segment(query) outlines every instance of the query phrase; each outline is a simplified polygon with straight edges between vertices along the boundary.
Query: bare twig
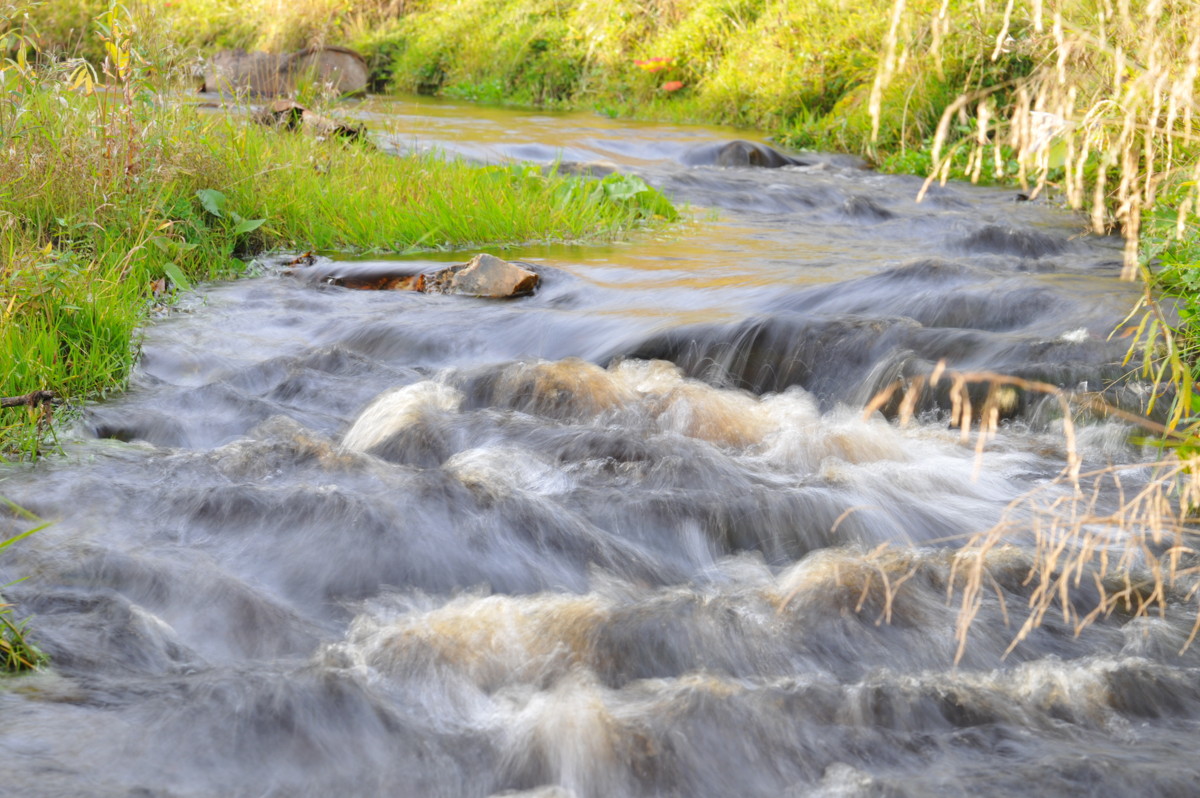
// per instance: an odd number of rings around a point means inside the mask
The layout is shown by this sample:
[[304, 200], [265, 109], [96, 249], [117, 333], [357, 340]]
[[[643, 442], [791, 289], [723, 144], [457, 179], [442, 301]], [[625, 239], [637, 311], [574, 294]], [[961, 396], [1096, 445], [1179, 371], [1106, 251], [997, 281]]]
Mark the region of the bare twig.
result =
[[53, 392], [45, 390], [37, 390], [24, 395], [12, 397], [0, 397], [0, 408], [19, 407], [36, 407], [55, 403], [56, 397]]

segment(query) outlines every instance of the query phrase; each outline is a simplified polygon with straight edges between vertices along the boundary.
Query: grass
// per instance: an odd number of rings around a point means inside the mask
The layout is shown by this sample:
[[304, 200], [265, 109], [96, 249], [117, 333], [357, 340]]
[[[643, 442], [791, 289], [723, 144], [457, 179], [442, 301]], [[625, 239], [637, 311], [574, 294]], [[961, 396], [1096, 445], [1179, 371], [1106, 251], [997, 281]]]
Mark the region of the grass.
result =
[[[359, 144], [345, 144], [249, 124], [239, 118], [163, 102], [164, 76], [134, 50], [136, 29], [116, 6], [101, 23], [108, 55], [106, 74], [95, 75], [81, 62], [33, 62], [31, 46], [19, 47], [0, 71], [0, 274], [0, 397], [47, 389], [69, 401], [95, 397], [120, 387], [137, 354], [136, 331], [154, 305], [169, 301], [173, 289], [242, 272], [244, 257], [272, 248], [403, 251], [415, 248], [455, 248], [530, 241], [610, 238], [658, 216], [671, 218], [675, 210], [655, 191], [634, 178], [614, 177], [600, 184], [522, 167], [476, 167], [426, 156], [394, 157]], [[0, 454], [36, 456], [45, 440], [42, 411], [0, 408]]]
[[[932, 31], [920, 18], [940, 10], [942, 0], [911, 0], [897, 33], [914, 41], [897, 59], [896, 78], [876, 99], [872, 90], [891, 31], [889, 15], [877, 6], [840, 0], [616, 0], [604, 3], [575, 0], [457, 0], [449, 14], [445, 3], [428, 0], [305, 0], [296, 3], [277, 0], [175, 0], [155, 18], [155, 37], [181, 48], [205, 51], [225, 47], [285, 50], [328, 43], [350, 46], [366, 54], [378, 89], [441, 93], [471, 99], [548, 107], [590, 107], [621, 115], [750, 126], [774, 132], [792, 144], [866, 152], [901, 145], [918, 145], [933, 132], [942, 109], [964, 90], [1002, 82], [1027, 69], [1021, 55], [992, 62], [975, 58], [981, 46], [973, 30]], [[33, 11], [32, 25], [44, 50], [79, 53], [79, 31], [88, 12], [72, 0], [48, 0]], [[934, 61], [917, 56], [936, 40], [946, 40], [944, 56]], [[82, 51], [96, 63], [104, 54], [91, 43]], [[886, 108], [876, 132], [871, 112], [875, 104]], [[973, 7], [976, 0], [952, 0], [952, 11]], [[635, 62], [654, 58], [660, 68], [646, 70]]]

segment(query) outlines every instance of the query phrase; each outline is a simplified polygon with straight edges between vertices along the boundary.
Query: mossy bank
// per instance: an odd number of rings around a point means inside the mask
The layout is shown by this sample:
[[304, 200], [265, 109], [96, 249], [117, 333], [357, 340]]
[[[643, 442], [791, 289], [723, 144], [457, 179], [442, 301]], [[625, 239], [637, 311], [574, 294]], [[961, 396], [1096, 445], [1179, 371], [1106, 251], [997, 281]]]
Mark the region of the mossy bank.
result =
[[[485, 101], [565, 108], [595, 108], [603, 113], [756, 127], [786, 145], [865, 153], [882, 169], [1021, 184], [1029, 194], [1049, 194], [1080, 210], [1093, 230], [1125, 233], [1127, 274], [1156, 278], [1160, 258], [1175, 263], [1169, 285], [1181, 292], [1188, 307], [1196, 305], [1191, 257], [1180, 244], [1195, 237], [1200, 170], [1193, 128], [1195, 83], [1200, 67], [1200, 5], [1194, 0], [1167, 4], [1142, 0], [904, 0], [872, 5], [840, 0], [368, 0], [247, 0], [145, 0], [139, 36], [156, 43], [162, 65], [185, 67], [220, 47], [284, 50], [319, 44], [348, 45], [367, 54], [377, 91], [420, 91]], [[49, 0], [30, 9], [30, 25], [44, 51], [103, 55], [103, 42], [83, 34], [100, 1]], [[1184, 343], [1168, 342], [1171, 352], [1195, 349], [1196, 330], [1188, 327]]]

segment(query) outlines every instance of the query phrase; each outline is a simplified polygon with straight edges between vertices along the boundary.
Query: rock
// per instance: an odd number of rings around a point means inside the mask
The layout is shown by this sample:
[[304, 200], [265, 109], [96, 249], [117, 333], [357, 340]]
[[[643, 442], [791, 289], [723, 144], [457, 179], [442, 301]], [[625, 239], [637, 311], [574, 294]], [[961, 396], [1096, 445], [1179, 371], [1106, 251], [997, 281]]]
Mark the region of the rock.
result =
[[704, 166], [777, 168], [790, 165], [809, 165], [806, 161], [786, 155], [762, 144], [741, 140], [701, 145], [687, 150], [681, 157], [682, 163], [689, 166]]
[[619, 171], [619, 165], [608, 161], [589, 161], [585, 162], [564, 161], [544, 167], [543, 172], [548, 175], [555, 174], [602, 178]]
[[434, 271], [421, 272], [404, 263], [351, 264], [330, 262], [317, 265], [299, 258], [283, 273], [316, 284], [323, 284], [361, 290], [398, 290], [417, 291], [434, 294], [450, 294], [488, 298], [503, 298], [533, 294], [541, 280], [535, 272], [491, 255], [479, 254], [468, 263], [454, 265]]
[[329, 261], [325, 259], [317, 260], [310, 252], [286, 264], [285, 275], [299, 278], [313, 285], [331, 285], [358, 290], [420, 290], [419, 286], [426, 277], [420, 270], [407, 263], [372, 262], [362, 263]]
[[289, 130], [302, 130], [317, 136], [328, 138], [335, 137], [351, 141], [365, 139], [366, 129], [363, 124], [348, 124], [317, 114], [300, 104], [290, 100], [278, 100], [252, 115], [253, 119], [262, 124], [274, 125]]
[[498, 298], [528, 295], [534, 292], [541, 280], [538, 274], [492, 255], [482, 254], [475, 256], [469, 263], [456, 265], [425, 276], [419, 289], [429, 293], [455, 294], [475, 297]]
[[365, 59], [354, 51], [339, 47], [305, 48], [295, 53], [279, 54], [238, 50], [222, 51], [213, 56], [206, 66], [203, 91], [226, 93], [246, 93], [259, 96], [282, 96], [292, 93], [301, 81], [308, 80], [327, 85], [339, 95], [359, 93], [365, 91], [369, 74]]

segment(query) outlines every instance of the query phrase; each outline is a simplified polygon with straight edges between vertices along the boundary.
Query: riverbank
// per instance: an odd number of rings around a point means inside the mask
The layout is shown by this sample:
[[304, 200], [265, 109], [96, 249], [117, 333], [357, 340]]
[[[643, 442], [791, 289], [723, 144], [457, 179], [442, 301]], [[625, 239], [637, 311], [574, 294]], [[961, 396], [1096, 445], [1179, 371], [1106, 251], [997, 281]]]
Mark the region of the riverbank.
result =
[[[1189, 368], [1195, 368], [1197, 298], [1186, 241], [1196, 239], [1200, 163], [1192, 127], [1195, 82], [1200, 54], [1195, 35], [1197, 3], [995, 2], [914, 0], [870, 8], [829, 0], [667, 0], [603, 3], [562, 0], [457, 0], [450, 14], [443, 3], [327, 0], [230, 2], [225, 0], [176, 0], [143, 25], [145, 35], [166, 43], [180, 66], [192, 55], [230, 46], [284, 50], [325, 43], [347, 45], [363, 52], [370, 62], [375, 89], [432, 93], [478, 101], [555, 108], [586, 108], [613, 115], [746, 126], [765, 131], [787, 146], [863, 153], [881, 170], [1021, 185], [1029, 196], [1049, 195], [1081, 212], [1084, 225], [1097, 232], [1121, 231], [1127, 238], [1126, 277], [1141, 277], [1179, 294], [1185, 307], [1182, 338], [1143, 342], [1189, 354]], [[70, 47], [99, 6], [50, 0], [34, 12], [45, 47]], [[1182, 264], [1161, 280], [1157, 264]], [[1152, 230], [1143, 243], [1144, 213]], [[1178, 420], [1192, 415], [1181, 406]]]
[[[137, 355], [136, 331], [150, 313], [169, 307], [177, 291], [195, 282], [240, 274], [252, 254], [271, 249], [326, 249], [400, 252], [413, 248], [458, 248], [544, 240], [597, 240], [618, 236], [654, 216], [633, 192], [599, 191], [594, 183], [520, 168], [480, 167], [428, 157], [395, 157], [360, 143], [335, 141], [252, 124], [242, 117], [163, 103], [151, 62], [139, 60], [135, 30], [116, 31], [118, 49], [127, 55], [126, 69], [107, 75], [105, 88], [72, 66], [8, 65], [2, 73], [7, 92], [0, 104], [0, 254], [0, 364], [0, 398], [47, 390], [68, 403], [118, 390]], [[45, 442], [47, 405], [0, 409], [0, 456], [36, 456]]]
[[[575, 0], [457, 0], [450, 14], [443, 3], [327, 0], [282, 1], [177, 0], [140, 5], [139, 36], [154, 43], [166, 69], [192, 73], [205, 53], [236, 47], [283, 51], [326, 44], [345, 45], [363, 52], [369, 62], [373, 90], [437, 94], [482, 102], [565, 109], [590, 109], [614, 116], [752, 127], [788, 146], [863, 154], [880, 170], [1022, 185], [1031, 195], [1046, 193], [1082, 212], [1094, 232], [1122, 231], [1131, 241], [1125, 262], [1131, 278], [1138, 269], [1142, 211], [1176, 211], [1178, 238], [1195, 237], [1200, 168], [1192, 127], [1200, 45], [1195, 39], [1198, 3], [1021, 0], [1017, 2], [903, 0], [870, 9], [831, 0], [662, 0], [604, 3]], [[31, 9], [30, 25], [43, 49], [103, 59], [102, 44], [81, 34], [105, 4], [50, 0]], [[1148, 264], [1154, 244], [1139, 256]]]

